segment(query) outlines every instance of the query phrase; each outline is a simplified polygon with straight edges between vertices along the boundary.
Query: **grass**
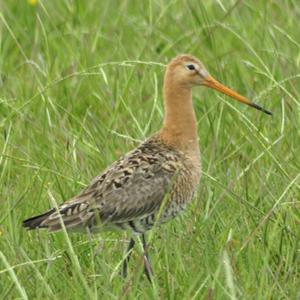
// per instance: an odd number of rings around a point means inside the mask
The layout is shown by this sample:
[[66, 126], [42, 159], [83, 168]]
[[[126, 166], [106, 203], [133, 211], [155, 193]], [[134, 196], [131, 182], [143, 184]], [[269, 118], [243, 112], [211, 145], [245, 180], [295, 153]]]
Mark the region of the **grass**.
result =
[[[0, 56], [0, 206], [0, 299], [298, 299], [300, 295], [300, 203], [300, 72], [300, 32], [299, 25], [300, 9], [297, 1], [100, 1], [43, 0], [32, 6], [25, 1], [1, 1], [0, 18], [1, 51]], [[213, 76], [273, 112], [272, 118], [210, 90], [198, 89], [194, 90], [194, 102], [197, 115], [202, 156], [203, 176], [193, 203], [183, 216], [156, 230], [152, 235], [150, 250], [155, 275], [154, 286], [150, 286], [143, 274], [141, 250], [137, 247], [130, 265], [130, 275], [124, 283], [117, 273], [129, 238], [129, 233], [106, 232], [90, 237], [80, 234], [28, 232], [21, 228], [22, 219], [47, 210], [55, 202], [60, 203], [79, 192], [89, 181], [109, 164], [160, 127], [163, 113], [161, 92], [164, 67], [168, 60], [179, 53], [190, 53], [200, 58]]]

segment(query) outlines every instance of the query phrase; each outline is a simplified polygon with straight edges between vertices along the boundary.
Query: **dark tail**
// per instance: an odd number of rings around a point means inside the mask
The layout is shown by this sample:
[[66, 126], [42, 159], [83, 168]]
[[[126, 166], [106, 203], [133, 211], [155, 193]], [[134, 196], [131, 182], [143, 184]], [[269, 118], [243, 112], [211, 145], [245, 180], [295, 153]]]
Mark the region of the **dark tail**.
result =
[[55, 209], [51, 209], [45, 213], [37, 216], [32, 217], [23, 221], [23, 227], [27, 228], [30, 230], [36, 229], [39, 228], [46, 228], [49, 226], [45, 225], [41, 225], [42, 222], [46, 219], [53, 213], [55, 212]]

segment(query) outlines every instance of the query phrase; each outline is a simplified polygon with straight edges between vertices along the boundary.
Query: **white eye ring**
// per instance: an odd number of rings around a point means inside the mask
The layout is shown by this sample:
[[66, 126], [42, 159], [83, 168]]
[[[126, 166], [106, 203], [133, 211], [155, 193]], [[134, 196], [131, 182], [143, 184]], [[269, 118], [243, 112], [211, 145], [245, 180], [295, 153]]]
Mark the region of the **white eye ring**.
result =
[[187, 69], [193, 71], [191, 70], [196, 70], [196, 68], [194, 64], [187, 64], [186, 67]]

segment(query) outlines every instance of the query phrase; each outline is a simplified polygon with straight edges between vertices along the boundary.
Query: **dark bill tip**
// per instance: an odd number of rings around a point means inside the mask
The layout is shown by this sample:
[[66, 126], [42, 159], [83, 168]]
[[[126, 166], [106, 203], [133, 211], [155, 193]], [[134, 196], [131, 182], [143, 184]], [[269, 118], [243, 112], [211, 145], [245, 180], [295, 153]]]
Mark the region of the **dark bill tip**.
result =
[[273, 115], [272, 112], [269, 111], [254, 103], [251, 103], [251, 105], [253, 108], [257, 108], [256, 109], [261, 111], [269, 115]]

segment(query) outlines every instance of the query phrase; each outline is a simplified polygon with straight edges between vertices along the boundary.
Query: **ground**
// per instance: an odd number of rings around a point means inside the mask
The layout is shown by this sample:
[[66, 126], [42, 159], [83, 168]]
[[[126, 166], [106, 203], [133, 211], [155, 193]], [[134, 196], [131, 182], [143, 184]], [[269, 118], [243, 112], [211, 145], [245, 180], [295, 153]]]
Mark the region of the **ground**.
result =
[[[300, 299], [300, 203], [300, 72], [300, 31], [299, 27], [300, 7], [297, 1], [111, 1], [32, 0], [30, 1], [0, 1], [0, 154], [0, 299]], [[119, 267], [130, 236], [126, 233], [104, 232], [92, 237], [80, 234], [29, 232], [22, 228], [21, 221], [77, 194], [89, 181], [109, 164], [160, 128], [163, 112], [161, 91], [165, 64], [174, 56], [182, 53], [189, 53], [199, 57], [214, 77], [273, 112], [272, 117], [238, 103], [214, 91], [200, 88], [194, 90], [194, 104], [197, 116], [202, 157], [203, 175], [193, 203], [182, 217], [154, 230], [149, 236], [151, 260], [155, 274], [153, 287], [144, 277], [140, 246], [133, 254], [128, 278], [123, 282], [119, 275]]]

